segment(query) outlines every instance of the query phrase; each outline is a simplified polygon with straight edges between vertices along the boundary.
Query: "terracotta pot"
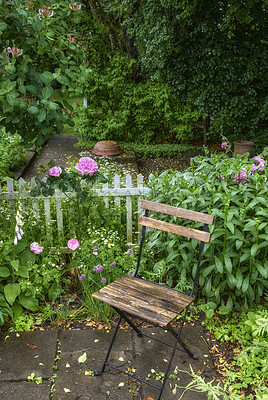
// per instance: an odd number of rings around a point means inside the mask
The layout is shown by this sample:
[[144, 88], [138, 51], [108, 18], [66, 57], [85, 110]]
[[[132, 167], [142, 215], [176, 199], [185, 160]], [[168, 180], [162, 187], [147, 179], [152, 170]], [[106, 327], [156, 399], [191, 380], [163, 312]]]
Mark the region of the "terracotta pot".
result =
[[104, 140], [105, 141], [100, 141], [96, 143], [92, 150], [92, 153], [95, 155], [100, 156], [104, 155], [111, 156], [118, 155], [122, 152], [121, 151], [116, 141]]
[[251, 156], [252, 156], [254, 144], [254, 142], [250, 141], [243, 140], [239, 140], [234, 142], [234, 152], [241, 155], [248, 152], [250, 155]]

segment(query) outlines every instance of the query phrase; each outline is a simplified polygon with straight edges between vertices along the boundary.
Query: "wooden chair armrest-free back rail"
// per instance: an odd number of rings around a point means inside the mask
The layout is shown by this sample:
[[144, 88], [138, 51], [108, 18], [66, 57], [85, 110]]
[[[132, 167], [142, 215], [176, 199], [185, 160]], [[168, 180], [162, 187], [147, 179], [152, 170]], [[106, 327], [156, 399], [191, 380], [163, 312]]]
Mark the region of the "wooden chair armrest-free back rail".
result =
[[[194, 300], [194, 291], [198, 276], [200, 261], [205, 243], [209, 243], [210, 239], [210, 235], [207, 231], [209, 225], [213, 224], [214, 217], [211, 215], [175, 207], [146, 200], [142, 200], [141, 206], [145, 211], [145, 215], [139, 217], [138, 223], [142, 226], [142, 230], [139, 253], [135, 272], [133, 276], [127, 275], [122, 277], [102, 288], [99, 291], [92, 294], [94, 298], [111, 305], [120, 315], [116, 329], [111, 343], [106, 355], [104, 363], [101, 370], [95, 372], [95, 376], [102, 374], [107, 366], [128, 374], [127, 372], [107, 362], [122, 319], [126, 320], [129, 324], [139, 336], [145, 336], [164, 343], [173, 348], [172, 352], [165, 375], [162, 386], [157, 386], [136, 376], [135, 378], [152, 386], [156, 387], [161, 391], [157, 400], [160, 400], [168, 374], [169, 369], [176, 349], [187, 352], [190, 357], [195, 359], [199, 357], [192, 353], [180, 337], [185, 320], [189, 304]], [[152, 228], [192, 239], [200, 240], [199, 257], [193, 284], [192, 289], [185, 293], [157, 283], [149, 281], [138, 276], [137, 277], [142, 253], [142, 248], [145, 236], [146, 228]], [[174, 346], [143, 333], [137, 327], [129, 317], [129, 315], [144, 320], [168, 330], [175, 338]], [[203, 231], [148, 217], [150, 211], [182, 219], [204, 224]], [[184, 310], [184, 315], [178, 333], [171, 326], [171, 322]]]

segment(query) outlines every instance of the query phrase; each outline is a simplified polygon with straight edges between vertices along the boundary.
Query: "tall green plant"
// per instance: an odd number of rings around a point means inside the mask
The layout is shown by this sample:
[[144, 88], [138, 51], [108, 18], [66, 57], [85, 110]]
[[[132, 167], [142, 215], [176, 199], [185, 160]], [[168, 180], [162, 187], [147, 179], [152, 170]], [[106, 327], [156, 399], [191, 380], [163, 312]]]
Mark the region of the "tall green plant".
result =
[[[267, 204], [268, 200], [267, 167], [263, 159], [259, 158], [253, 159], [234, 157], [229, 158], [226, 154], [207, 154], [206, 158], [201, 156], [191, 160], [191, 167], [184, 172], [166, 171], [158, 177], [152, 178], [149, 183], [152, 190], [149, 197], [155, 201], [215, 215], [215, 222], [211, 230], [211, 243], [205, 246], [199, 278], [199, 285], [203, 295], [217, 304], [225, 305], [231, 310], [233, 306], [240, 309], [260, 300], [267, 290], [268, 266], [267, 256], [268, 252], [268, 239]], [[169, 265], [169, 271], [166, 278], [174, 285], [179, 277], [191, 281], [196, 267], [197, 251], [197, 241], [191, 240], [187, 243], [182, 242], [179, 238], [170, 237], [166, 238], [161, 233], [153, 235], [149, 245], [157, 245], [156, 256], [159, 260], [164, 259]]]
[[64, 1], [44, 3], [39, 0], [34, 2], [17, 0], [7, 1], [0, 0], [0, 33], [2, 45], [0, 57], [0, 100], [1, 114], [0, 129], [3, 125], [10, 133], [18, 132], [23, 139], [24, 144], [30, 147], [33, 143], [38, 147], [55, 132], [61, 132], [65, 123], [74, 125], [69, 116], [70, 104], [63, 98], [70, 88], [74, 87], [79, 91], [78, 83], [80, 72], [87, 68], [83, 63], [84, 44], [80, 41], [77, 25], [82, 15], [81, 4], [75, 6]]

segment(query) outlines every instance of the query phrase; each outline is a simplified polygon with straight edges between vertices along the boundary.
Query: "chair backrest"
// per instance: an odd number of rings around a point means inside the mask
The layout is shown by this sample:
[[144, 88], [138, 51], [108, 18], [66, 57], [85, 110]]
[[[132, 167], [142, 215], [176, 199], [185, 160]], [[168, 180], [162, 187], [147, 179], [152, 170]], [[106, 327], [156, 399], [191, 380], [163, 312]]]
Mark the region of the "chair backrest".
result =
[[[142, 199], [141, 208], [151, 211], [162, 213], [181, 218], [182, 219], [203, 223], [206, 225], [210, 225], [213, 224], [214, 216], [202, 213], [167, 205], [145, 200]], [[196, 239], [208, 243], [210, 240], [210, 233], [198, 230], [191, 228], [189, 228], [155, 219], [150, 218], [147, 216], [140, 216], [138, 222], [139, 224], [144, 226], [161, 230], [183, 236], [190, 238]]]
[[[165, 231], [189, 238], [195, 239], [200, 241], [199, 257], [193, 287], [189, 294], [192, 295], [194, 290], [198, 274], [200, 261], [203, 251], [205, 243], [209, 243], [210, 239], [210, 233], [207, 231], [208, 225], [212, 225], [214, 220], [214, 216], [203, 213], [193, 211], [175, 207], [146, 200], [142, 200], [141, 204], [141, 208], [145, 209], [145, 216], [139, 216], [138, 224], [143, 226], [141, 238], [140, 248], [135, 276], [137, 275], [141, 257], [142, 245], [144, 240], [146, 227], [153, 228]], [[203, 231], [196, 229], [183, 226], [148, 217], [150, 211], [157, 212], [162, 214], [166, 214], [186, 220], [192, 221], [205, 224]]]

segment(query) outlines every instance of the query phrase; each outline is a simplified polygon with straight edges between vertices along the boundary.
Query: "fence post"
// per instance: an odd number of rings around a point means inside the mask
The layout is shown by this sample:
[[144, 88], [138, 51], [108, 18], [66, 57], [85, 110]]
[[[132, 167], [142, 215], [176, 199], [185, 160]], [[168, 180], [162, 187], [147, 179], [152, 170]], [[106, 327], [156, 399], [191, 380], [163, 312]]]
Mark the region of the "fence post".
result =
[[[126, 208], [127, 214], [126, 218], [127, 226], [127, 241], [128, 245], [131, 245], [132, 243], [132, 198], [130, 195], [126, 195]], [[127, 189], [131, 189], [132, 185], [132, 179], [131, 175], [128, 174], [126, 177], [126, 187]]]

